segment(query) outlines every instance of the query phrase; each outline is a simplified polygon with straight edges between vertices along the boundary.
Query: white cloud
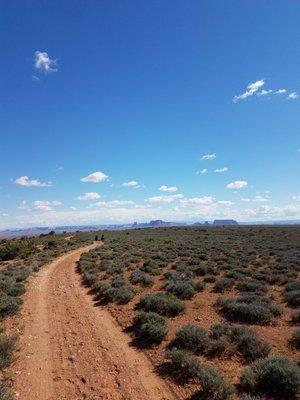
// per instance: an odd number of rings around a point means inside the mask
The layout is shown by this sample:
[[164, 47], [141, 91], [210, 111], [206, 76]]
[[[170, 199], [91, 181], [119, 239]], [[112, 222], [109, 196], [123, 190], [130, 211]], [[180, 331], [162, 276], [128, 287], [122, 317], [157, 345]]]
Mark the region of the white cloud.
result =
[[55, 211], [55, 208], [62, 204], [61, 202], [57, 201], [42, 201], [38, 200], [33, 202], [33, 206], [35, 210], [44, 211]]
[[115, 208], [127, 206], [133, 206], [135, 205], [134, 201], [128, 200], [111, 200], [113, 201], [101, 202], [97, 202], [92, 205], [91, 208], [93, 207], [98, 208]]
[[34, 64], [35, 68], [42, 71], [46, 73], [51, 72], [56, 72], [57, 70], [57, 60], [53, 59], [50, 58], [47, 52], [36, 51], [34, 57]]
[[177, 194], [173, 195], [169, 195], [155, 196], [147, 199], [146, 201], [153, 203], [170, 203], [175, 201], [176, 200], [183, 198], [183, 195], [181, 194]]
[[272, 89], [266, 90], [265, 89], [261, 90], [261, 91], [257, 93], [257, 96], [262, 97], [260, 96], [265, 96], [272, 93], [273, 91]]
[[204, 174], [208, 172], [208, 169], [206, 168], [203, 169], [198, 171], [197, 170], [196, 174]]
[[245, 99], [253, 95], [265, 84], [265, 80], [261, 79], [248, 85], [246, 91], [240, 95], [235, 95], [233, 99], [234, 102]]
[[159, 190], [163, 192], [175, 192], [179, 189], [178, 188], [174, 186], [169, 186], [163, 185], [161, 186], [160, 186]]
[[268, 202], [269, 200], [270, 199], [266, 196], [256, 195], [253, 199], [254, 202]]
[[81, 181], [85, 183], [97, 183], [106, 181], [108, 178], [109, 177], [102, 172], [98, 171], [93, 173], [92, 173], [85, 177], [81, 178]]
[[279, 89], [274, 92], [276, 94], [284, 94], [288, 91], [285, 89]]
[[246, 181], [242, 181], [239, 180], [232, 182], [227, 185], [227, 188], [230, 189], [240, 189], [246, 187], [248, 183]]
[[220, 204], [226, 206], [230, 206], [234, 205], [234, 203], [230, 201], [225, 200], [221, 200], [217, 202]]
[[248, 198], [241, 198], [241, 201], [244, 202], [249, 202], [252, 201]]
[[41, 182], [37, 179], [32, 179], [32, 180], [27, 176], [22, 176], [16, 179], [15, 179], [14, 183], [20, 185], [20, 186], [33, 187], [47, 187], [52, 185], [52, 182]]
[[300, 96], [295, 92], [291, 92], [287, 97], [287, 99], [296, 99]]
[[300, 201], [300, 195], [295, 195], [297, 196], [292, 196], [292, 199], [298, 201]]
[[18, 209], [24, 210], [29, 209], [29, 207], [26, 201], [24, 200], [22, 201], [21, 201], [18, 207]]
[[125, 187], [130, 187], [137, 188], [139, 186], [138, 182], [133, 180], [134, 181], [132, 181], [125, 182], [121, 185]]
[[64, 167], [62, 166], [60, 166], [56, 169], [59, 171], [65, 170], [64, 169]]
[[70, 210], [75, 211], [77, 208], [73, 206], [70, 206]]
[[222, 173], [228, 171], [228, 167], [224, 167], [222, 168], [218, 168], [213, 171], [217, 173]]
[[210, 205], [214, 203], [215, 202], [215, 198], [210, 196], [202, 196], [204, 197], [199, 197], [182, 199], [180, 202], [184, 205]]
[[101, 197], [100, 194], [99, 194], [95, 192], [86, 192], [88, 193], [84, 193], [84, 194], [77, 197], [77, 200], [84, 201], [89, 201], [99, 199]]
[[201, 160], [205, 160], [203, 161], [210, 160], [214, 160], [216, 158], [216, 154], [214, 153], [210, 153], [212, 154], [206, 154], [202, 156]]

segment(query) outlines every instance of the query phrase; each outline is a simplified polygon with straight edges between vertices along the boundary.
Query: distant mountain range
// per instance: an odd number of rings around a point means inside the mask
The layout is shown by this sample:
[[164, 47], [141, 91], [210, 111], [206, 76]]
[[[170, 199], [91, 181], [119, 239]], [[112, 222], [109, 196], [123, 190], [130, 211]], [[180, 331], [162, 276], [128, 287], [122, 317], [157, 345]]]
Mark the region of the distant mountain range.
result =
[[168, 222], [161, 220], [153, 220], [147, 223], [141, 223], [135, 222], [131, 224], [98, 225], [86, 225], [82, 226], [78, 225], [50, 227], [35, 227], [24, 229], [9, 229], [0, 231], [0, 239], [27, 236], [34, 236], [47, 233], [53, 230], [57, 233], [81, 231], [84, 232], [100, 230], [123, 230], [127, 229], [150, 228], [168, 227], [193, 226], [203, 226], [207, 227], [222, 226], [254, 225], [300, 225], [300, 220], [265, 221], [255, 222], [238, 222], [232, 219], [220, 219], [210, 222], [208, 221], [192, 223], [178, 222]]

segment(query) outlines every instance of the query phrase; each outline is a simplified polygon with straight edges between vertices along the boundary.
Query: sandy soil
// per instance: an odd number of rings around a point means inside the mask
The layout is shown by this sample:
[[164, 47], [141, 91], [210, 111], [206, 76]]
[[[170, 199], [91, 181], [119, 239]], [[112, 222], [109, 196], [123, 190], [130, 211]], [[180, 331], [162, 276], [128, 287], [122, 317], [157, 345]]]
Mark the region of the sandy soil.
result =
[[74, 251], [59, 258], [30, 278], [18, 324], [21, 329], [19, 348], [16, 359], [9, 372], [12, 378], [14, 391], [17, 398], [23, 400], [75, 400], [79, 399], [98, 400], [103, 399], [162, 400], [177, 399], [176, 395], [159, 376], [154, 373], [152, 364], [143, 353], [130, 346], [130, 339], [121, 329], [109, 312], [99, 307], [95, 307], [92, 298], [80, 282], [80, 277], [75, 270], [76, 262], [82, 253], [97, 245], [92, 245]]

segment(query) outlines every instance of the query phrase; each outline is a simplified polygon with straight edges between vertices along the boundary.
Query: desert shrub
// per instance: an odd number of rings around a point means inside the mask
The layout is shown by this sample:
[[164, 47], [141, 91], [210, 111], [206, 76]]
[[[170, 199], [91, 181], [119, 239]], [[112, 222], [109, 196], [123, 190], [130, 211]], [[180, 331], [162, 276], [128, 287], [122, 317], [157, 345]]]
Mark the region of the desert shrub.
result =
[[291, 342], [292, 347], [298, 350], [300, 349], [300, 328], [296, 328], [298, 329], [295, 329], [292, 335]]
[[16, 339], [15, 337], [8, 336], [4, 334], [0, 334], [0, 370], [1, 370], [9, 365], [12, 359], [13, 349], [14, 351]]
[[220, 299], [218, 303], [220, 310], [225, 317], [232, 321], [256, 324], [269, 324], [274, 318], [279, 316], [283, 312], [280, 308], [276, 306], [267, 298], [259, 296], [253, 295], [247, 295], [243, 296], [224, 299]]
[[226, 383], [224, 379], [220, 374], [213, 366], [199, 363], [196, 357], [190, 355], [184, 351], [174, 348], [166, 352], [167, 357], [170, 359], [175, 371], [180, 375], [180, 377], [186, 380], [191, 380], [201, 385], [201, 395], [205, 394], [207, 399], [216, 400], [227, 400], [232, 392], [232, 387]]
[[239, 282], [236, 287], [238, 291], [243, 292], [249, 292], [262, 293], [262, 294], [267, 292], [267, 290], [266, 286], [262, 283], [258, 281], [241, 281], [243, 282]]
[[291, 281], [285, 284], [285, 287], [284, 285], [285, 292], [295, 291], [296, 290], [300, 290], [300, 281], [298, 280], [294, 280], [296, 281]]
[[142, 267], [140, 269], [145, 272], [150, 274], [151, 275], [159, 275], [160, 273], [158, 266], [155, 260], [151, 259], [146, 259], [143, 263]]
[[165, 286], [166, 291], [173, 294], [181, 299], [190, 299], [195, 295], [195, 291], [193, 281], [187, 280], [171, 280], [173, 281], [168, 281], [166, 285]]
[[294, 307], [300, 307], [300, 289], [296, 290], [292, 290], [288, 291], [285, 292], [285, 299], [287, 302], [289, 306]]
[[122, 304], [127, 304], [134, 296], [135, 292], [133, 288], [129, 285], [124, 285], [122, 286], [117, 288], [115, 292], [114, 299], [117, 303]]
[[200, 354], [206, 351], [209, 345], [210, 341], [208, 334], [204, 329], [196, 326], [190, 325], [184, 325], [176, 332], [175, 339], [171, 342], [171, 346], [181, 349], [189, 350], [197, 354]]
[[0, 318], [11, 315], [15, 315], [17, 313], [22, 302], [20, 298], [17, 297], [13, 297], [5, 294], [1, 294], [3, 295], [0, 295]]
[[281, 396], [281, 398], [288, 399], [294, 398], [299, 391], [300, 387], [300, 370], [297, 364], [282, 356], [274, 356], [255, 361], [252, 365], [244, 370], [241, 377], [241, 387], [246, 391], [270, 395]]
[[253, 361], [257, 359], [265, 357], [269, 354], [270, 350], [270, 345], [260, 339], [258, 335], [251, 329], [245, 326], [233, 325], [231, 335], [232, 340], [236, 345], [237, 349], [243, 356], [246, 361]]
[[152, 294], [147, 294], [141, 297], [137, 307], [146, 311], [152, 311], [162, 315], [171, 316], [175, 316], [181, 313], [184, 309], [184, 303], [179, 299], [172, 295], [163, 293], [154, 293]]
[[208, 275], [203, 278], [203, 282], [208, 283], [214, 283], [216, 280], [215, 276], [211, 275]]
[[217, 400], [225, 400], [229, 399], [233, 391], [233, 387], [231, 385], [227, 384], [223, 377], [213, 365], [201, 364], [200, 371], [198, 377], [198, 381], [201, 386], [201, 394], [206, 394], [206, 399]]
[[224, 336], [222, 336], [216, 339], [211, 339], [210, 344], [210, 346], [208, 350], [208, 354], [212, 357], [228, 357], [233, 355], [235, 351], [234, 347], [233, 347], [231, 342], [228, 337]]
[[133, 326], [137, 329], [139, 336], [146, 341], [152, 344], [159, 344], [166, 336], [168, 331], [167, 326], [167, 322], [165, 317], [153, 312], [139, 312], [135, 317], [133, 322]]
[[220, 293], [228, 290], [233, 287], [234, 283], [233, 279], [227, 278], [222, 278], [218, 280], [215, 283], [214, 287], [214, 291]]
[[154, 282], [152, 278], [147, 274], [139, 269], [136, 269], [131, 273], [130, 280], [132, 284], [141, 284], [144, 286], [149, 287], [147, 286], [152, 286]]
[[300, 310], [296, 310], [292, 315], [291, 320], [293, 324], [300, 324]]
[[166, 355], [168, 359], [170, 359], [175, 371], [180, 374], [182, 380], [196, 380], [200, 372], [200, 365], [196, 357], [189, 354], [182, 350], [177, 349], [175, 348], [171, 348], [173, 349], [167, 350]]
[[196, 292], [202, 292], [205, 288], [205, 283], [203, 282], [197, 281], [195, 284], [194, 288]]

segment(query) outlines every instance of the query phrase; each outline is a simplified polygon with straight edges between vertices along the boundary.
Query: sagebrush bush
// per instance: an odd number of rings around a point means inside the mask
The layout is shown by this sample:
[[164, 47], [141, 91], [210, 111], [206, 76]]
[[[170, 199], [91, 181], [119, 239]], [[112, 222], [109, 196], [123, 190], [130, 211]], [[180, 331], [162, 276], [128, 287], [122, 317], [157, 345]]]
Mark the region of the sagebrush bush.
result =
[[220, 278], [220, 279], [216, 281], [214, 287], [214, 291], [218, 293], [223, 293], [221, 292], [227, 291], [233, 287], [234, 283], [233, 279], [227, 278]]
[[245, 391], [262, 393], [263, 394], [281, 396], [282, 399], [290, 399], [296, 397], [300, 389], [300, 368], [293, 361], [281, 356], [274, 356], [255, 361], [252, 365], [244, 370], [241, 377], [241, 386]]
[[285, 299], [287, 302], [289, 306], [294, 307], [300, 307], [300, 289], [296, 289], [298, 290], [294, 290], [286, 291], [285, 294]]
[[16, 339], [15, 337], [4, 335], [6, 334], [1, 334], [0, 337], [0, 370], [7, 367], [10, 363], [12, 359], [13, 351], [15, 347]]
[[223, 315], [228, 319], [232, 321], [241, 322], [252, 324], [269, 324], [276, 317], [280, 316], [282, 312], [281, 308], [274, 305], [268, 298], [260, 296], [252, 295], [246, 295], [242, 296], [224, 299], [219, 299], [218, 304]]
[[233, 324], [233, 325], [226, 323], [220, 323], [212, 326], [210, 335], [213, 340], [210, 347], [210, 355], [225, 355], [230, 356], [235, 353], [239, 353], [245, 361], [253, 361], [259, 358], [266, 357], [270, 351], [270, 345], [259, 338], [258, 334], [256, 333], [250, 328], [246, 326]]
[[0, 295], [0, 316], [1, 318], [7, 316], [15, 315], [18, 311], [22, 302], [20, 298], [16, 297], [13, 297], [5, 294], [1, 294], [3, 295]]
[[217, 400], [225, 400], [229, 399], [232, 392], [232, 387], [226, 383], [224, 379], [220, 374], [213, 366], [201, 363], [199, 363], [196, 357], [190, 355], [184, 351], [174, 348], [167, 351], [166, 354], [174, 367], [174, 371], [186, 380], [191, 380], [197, 383], [201, 386], [201, 395], [205, 395], [206, 399]]
[[133, 325], [137, 330], [138, 335], [147, 342], [154, 344], [159, 344], [166, 336], [168, 332], [167, 323], [166, 318], [156, 313], [152, 312], [140, 312], [135, 316], [133, 321]]
[[291, 319], [292, 323], [297, 325], [300, 324], [300, 310], [296, 310], [292, 315]]
[[209, 345], [210, 341], [208, 334], [203, 328], [191, 325], [184, 325], [177, 331], [175, 335], [175, 339], [171, 342], [171, 346], [181, 349], [189, 350], [197, 354], [204, 353], [207, 349]]
[[152, 286], [154, 282], [152, 278], [147, 274], [139, 269], [136, 269], [131, 273], [130, 280], [132, 284], [140, 284], [146, 287]]
[[173, 294], [181, 299], [190, 299], [195, 295], [195, 291], [193, 282], [189, 280], [179, 280], [175, 281], [171, 280], [173, 281], [168, 281], [166, 285], [165, 286], [165, 290], [168, 292]]
[[295, 329], [292, 335], [291, 342], [292, 347], [298, 350], [300, 349], [300, 328], [296, 328], [298, 329]]
[[181, 300], [176, 297], [172, 295], [158, 292], [160, 293], [147, 294], [141, 297], [137, 307], [146, 311], [152, 311], [162, 315], [171, 316], [175, 316], [181, 313], [184, 309], [184, 304]]

